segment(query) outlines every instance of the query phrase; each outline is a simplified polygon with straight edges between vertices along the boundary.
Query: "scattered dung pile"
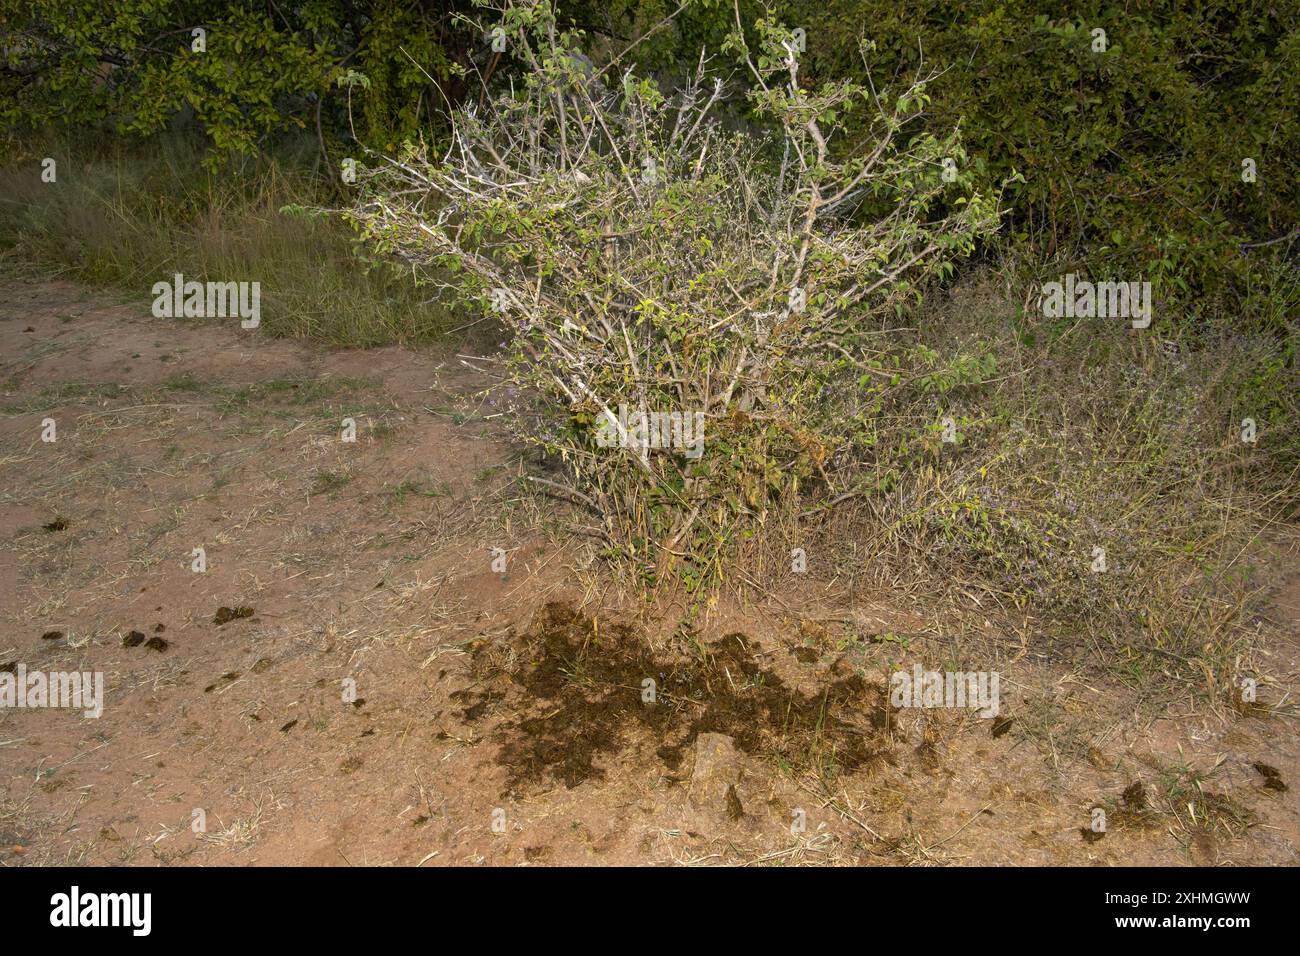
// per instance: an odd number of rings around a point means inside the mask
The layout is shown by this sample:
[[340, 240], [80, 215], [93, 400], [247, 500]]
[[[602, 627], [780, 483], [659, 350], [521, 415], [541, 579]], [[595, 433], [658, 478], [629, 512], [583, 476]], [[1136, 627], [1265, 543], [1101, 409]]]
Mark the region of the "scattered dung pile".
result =
[[811, 768], [823, 773], [847, 773], [890, 758], [888, 700], [885, 688], [854, 675], [828, 683], [817, 693], [803, 694], [757, 664], [750, 640], [736, 632], [703, 647], [699, 655], [674, 659], [654, 657], [642, 632], [636, 627], [593, 620], [566, 604], [552, 601], [539, 612], [527, 630], [472, 646], [474, 686], [451, 696], [463, 706], [462, 717], [471, 722], [486, 718], [498, 721], [490, 737], [499, 745], [498, 762], [508, 770], [508, 789], [515, 794], [557, 781], [571, 788], [602, 773], [597, 757], [629, 751], [639, 760], [652, 755], [671, 772], [678, 771], [684, 755], [702, 732], [727, 735], [745, 753], [776, 758], [794, 768]]

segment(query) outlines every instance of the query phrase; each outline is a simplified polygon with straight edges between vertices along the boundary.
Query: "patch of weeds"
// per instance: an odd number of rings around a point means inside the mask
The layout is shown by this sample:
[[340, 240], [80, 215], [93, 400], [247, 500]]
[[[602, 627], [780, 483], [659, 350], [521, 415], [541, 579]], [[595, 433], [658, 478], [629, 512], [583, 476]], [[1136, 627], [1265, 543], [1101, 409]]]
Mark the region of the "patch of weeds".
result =
[[229, 410], [239, 410], [274, 405], [305, 405], [353, 394], [374, 388], [375, 384], [369, 381], [347, 377], [329, 378], [318, 378], [307, 376], [292, 376], [237, 386], [228, 386], [223, 389], [222, 407]]
[[400, 505], [404, 503], [407, 498], [412, 496], [428, 498], [448, 497], [451, 489], [444, 481], [428, 481], [421, 479], [405, 479], [390, 489], [385, 489], [383, 493], [390, 496], [395, 504]]
[[314, 495], [333, 494], [345, 487], [352, 481], [351, 476], [334, 472], [322, 471], [316, 475], [309, 492]]
[[1211, 779], [1219, 768], [1217, 764], [1212, 770], [1203, 773], [1184, 766], [1169, 767], [1162, 770], [1158, 783], [1159, 791], [1166, 805], [1164, 812], [1173, 817], [1179, 828], [1192, 835], [1193, 839], [1208, 839], [1219, 833], [1231, 838], [1243, 835], [1255, 822], [1254, 815], [1229, 794], [1207, 789]]
[[1087, 760], [1090, 743], [1088, 719], [1066, 711], [1051, 693], [1028, 696], [1018, 708], [1015, 717], [1004, 714], [993, 722], [994, 733], [998, 736], [1011, 732], [1018, 738], [1032, 740], [1049, 762], [1062, 755], [1079, 760]]
[[81, 404], [119, 398], [125, 390], [117, 383], [88, 383], [66, 382], [44, 387], [38, 394], [4, 406], [4, 411], [10, 414], [22, 414], [46, 410], [63, 405]]
[[163, 389], [169, 391], [198, 391], [202, 388], [202, 384], [190, 371], [183, 371], [166, 377], [160, 384]]

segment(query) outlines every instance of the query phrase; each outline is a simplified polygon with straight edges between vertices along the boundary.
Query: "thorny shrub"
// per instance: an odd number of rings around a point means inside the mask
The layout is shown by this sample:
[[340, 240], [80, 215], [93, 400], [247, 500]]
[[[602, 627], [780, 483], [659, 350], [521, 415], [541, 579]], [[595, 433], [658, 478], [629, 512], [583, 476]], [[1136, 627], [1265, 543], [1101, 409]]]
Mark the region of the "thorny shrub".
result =
[[[793, 32], [762, 20], [759, 49], [749, 49], [739, 23], [721, 53], [736, 56], [750, 82], [748, 97], [764, 125], [742, 133], [726, 112], [727, 82], [703, 54], [694, 73], [671, 93], [612, 64], [598, 71], [579, 50], [582, 34], [560, 29], [549, 3], [506, 2], [483, 31], [506, 41], [522, 75], [481, 106], [456, 113], [451, 147], [441, 158], [418, 146], [375, 162], [351, 215], [373, 247], [409, 264], [421, 280], [450, 287], [501, 313], [512, 333], [508, 363], [513, 380], [538, 402], [526, 432], [570, 471], [569, 493], [599, 514], [610, 549], [655, 581], [678, 580], [693, 588], [725, 580], [736, 544], [817, 501], [840, 497], [871, 430], [867, 414], [846, 414], [838, 396], [889, 374], [874, 360], [894, 318], [929, 276], [943, 275], [998, 223], [995, 202], [963, 183], [960, 136], [912, 132], [926, 108], [928, 76], [916, 76], [893, 90], [847, 80], [804, 89]], [[638, 413], [703, 414], [703, 454], [645, 448]], [[858, 132], [852, 144], [837, 143], [850, 116]]]

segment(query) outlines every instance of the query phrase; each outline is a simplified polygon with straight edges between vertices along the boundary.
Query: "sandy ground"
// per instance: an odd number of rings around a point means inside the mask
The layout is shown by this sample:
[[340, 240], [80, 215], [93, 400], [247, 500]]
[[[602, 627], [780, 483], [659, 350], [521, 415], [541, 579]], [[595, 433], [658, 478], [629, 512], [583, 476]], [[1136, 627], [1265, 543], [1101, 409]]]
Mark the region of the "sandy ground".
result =
[[[708, 665], [684, 666], [669, 623], [633, 609], [607, 585], [598, 560], [565, 529], [575, 517], [549, 499], [519, 491], [524, 457], [502, 437], [497, 409], [476, 395], [484, 380], [455, 359], [399, 349], [329, 352], [215, 324], [152, 319], [146, 307], [62, 282], [0, 284], [0, 667], [103, 673], [106, 699], [98, 720], [69, 709], [0, 709], [0, 865], [312, 864], [331, 865], [766, 863], [929, 864], [1296, 864], [1300, 845], [1299, 751], [1293, 688], [1300, 652], [1300, 566], [1294, 545], [1277, 544], [1261, 570], [1261, 707], [1247, 713], [1188, 697], [1155, 705], [1062, 668], [1016, 640], [988, 645], [1003, 675], [1003, 721], [952, 711], [892, 711], [882, 703], [881, 669], [945, 650], [925, 636], [903, 645], [870, 637], [917, 632], [924, 622], [883, 595], [806, 615], [781, 606], [722, 607], [691, 637]], [[656, 681], [661, 700], [647, 706], [639, 674]], [[1107, 812], [1105, 833], [1093, 832], [1094, 807]], [[343, 441], [343, 419], [356, 421], [356, 442]], [[506, 571], [493, 568], [494, 547], [506, 551]]]

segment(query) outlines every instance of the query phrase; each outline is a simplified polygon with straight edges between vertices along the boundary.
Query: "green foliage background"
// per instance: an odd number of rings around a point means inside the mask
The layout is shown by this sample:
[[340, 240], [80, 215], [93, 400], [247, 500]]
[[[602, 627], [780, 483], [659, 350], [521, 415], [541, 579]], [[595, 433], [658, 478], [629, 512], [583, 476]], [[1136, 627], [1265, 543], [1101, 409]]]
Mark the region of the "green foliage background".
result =
[[[0, 14], [5, 53], [4, 73], [0, 74], [0, 125], [12, 150], [16, 134], [51, 127], [97, 127], [132, 136], [150, 137], [176, 124], [195, 124], [207, 138], [213, 168], [238, 155], [254, 155], [272, 146], [276, 132], [320, 126], [323, 140], [357, 137], [372, 147], [392, 150], [431, 121], [433, 105], [442, 110], [431, 80], [451, 86], [454, 16], [471, 8], [469, 3], [321, 0], [298, 3], [225, 3], [202, 0], [128, 0], [106, 4], [95, 0], [12, 0]], [[206, 50], [195, 52], [193, 29], [205, 30]], [[340, 83], [350, 73], [362, 83]], [[355, 99], [352, 120], [346, 107]]]
[[[1156, 283], [1158, 297], [1186, 305], [1213, 305], [1221, 293], [1246, 289], [1267, 247], [1240, 248], [1292, 234], [1300, 223], [1300, 6], [1293, 1], [1223, 0], [1045, 4], [981, 0], [799, 0], [785, 14], [809, 31], [805, 68], [813, 76], [830, 77], [862, 66], [855, 49], [860, 36], [875, 42], [873, 68], [888, 74], [915, 70], [922, 59], [945, 71], [933, 85], [929, 122], [943, 128], [959, 122], [979, 173], [1002, 179], [1014, 168], [1025, 176], [1009, 195], [1013, 215], [1004, 228], [1004, 239], [1047, 256], [1082, 256], [1095, 276], [1140, 274]], [[1255, 184], [1240, 178], [1245, 157], [1258, 164]], [[1105, 30], [1106, 50], [1094, 52], [1092, 30]]]
[[[1156, 283], [1159, 300], [1198, 309], [1237, 308], [1257, 297], [1276, 295], [1276, 264], [1293, 256], [1300, 204], [1300, 4], [1295, 0], [1148, 0], [1047, 5], [1020, 0], [746, 0], [738, 6], [747, 25], [768, 14], [807, 33], [802, 70], [809, 84], [865, 74], [858, 42], [869, 39], [871, 74], [888, 79], [930, 66], [942, 69], [915, 134], [961, 126], [977, 185], [986, 188], [1019, 172], [997, 250], [1037, 265], [1087, 260], [1087, 271], [1100, 277], [1140, 275]], [[509, 54], [495, 58], [481, 36], [458, 21], [475, 13], [472, 0], [251, 2], [221, 3], [195, 0], [6, 0], [0, 7], [5, 59], [0, 78], [0, 132], [9, 159], [22, 157], [23, 134], [45, 129], [90, 128], [146, 139], [174, 127], [196, 127], [206, 139], [210, 168], [271, 149], [282, 132], [302, 129], [318, 137], [322, 155], [337, 159], [357, 152], [353, 137], [369, 148], [395, 152], [406, 140], [442, 138], [447, 107], [479, 94], [478, 76], [509, 75]], [[561, 0], [560, 15], [586, 34], [595, 60], [628, 50], [627, 62], [666, 74], [694, 64], [702, 47], [718, 57], [734, 13], [725, 0]], [[191, 51], [191, 29], [206, 29], [207, 52]], [[1257, 162], [1258, 182], [1241, 181], [1242, 160]], [[1092, 30], [1106, 30], [1106, 50], [1094, 51]]]

